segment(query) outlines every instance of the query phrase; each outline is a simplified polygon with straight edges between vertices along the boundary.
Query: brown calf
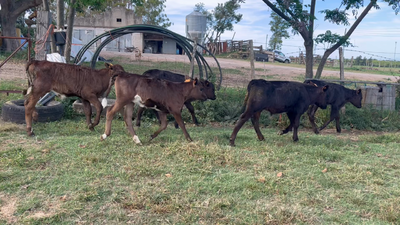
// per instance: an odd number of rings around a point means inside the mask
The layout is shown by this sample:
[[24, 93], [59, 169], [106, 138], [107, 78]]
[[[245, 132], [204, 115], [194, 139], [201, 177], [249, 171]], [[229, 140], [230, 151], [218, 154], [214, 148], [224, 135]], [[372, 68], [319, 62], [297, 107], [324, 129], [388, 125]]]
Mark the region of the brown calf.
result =
[[[161, 79], [173, 82], [183, 82], [187, 79], [184, 75], [168, 71], [155, 69], [152, 69], [147, 71], [143, 73], [143, 76], [148, 76], [148, 77]], [[208, 99], [214, 100], [216, 99], [215, 90], [214, 84], [206, 80], [201, 80], [199, 81], [203, 83], [204, 87], [204, 88], [203, 92], [206, 94]], [[200, 125], [199, 124], [195, 114], [194, 106], [190, 102], [198, 100], [196, 99], [188, 99], [185, 103], [186, 108], [188, 109], [192, 117], [192, 119], [196, 126]], [[144, 108], [140, 108], [137, 113], [136, 122], [136, 126], [140, 126], [140, 122], [142, 114], [144, 110]], [[178, 125], [175, 121], [175, 127], [178, 128]]]
[[187, 132], [181, 116], [181, 111], [186, 101], [193, 98], [206, 101], [207, 97], [203, 91], [204, 85], [196, 80], [181, 83], [149, 78], [136, 74], [131, 74], [124, 72], [120, 73], [116, 74], [115, 83], [116, 100], [114, 105], [107, 110], [105, 132], [101, 137], [102, 141], [111, 134], [111, 125], [114, 114], [125, 106], [124, 119], [127, 127], [135, 142], [139, 145], [140, 141], [133, 128], [132, 123], [132, 116], [134, 104], [137, 104], [141, 107], [152, 108], [158, 111], [161, 122], [160, 128], [151, 136], [151, 139], [156, 138], [161, 131], [167, 128], [167, 114], [171, 113], [182, 130], [187, 140], [191, 141], [192, 140]]
[[[39, 61], [33, 60], [27, 63], [26, 67], [29, 83], [29, 87], [26, 100], [25, 101], [25, 117], [27, 134], [30, 136], [35, 135], [32, 131], [32, 117], [35, 112], [35, 106], [39, 99], [47, 93], [53, 91], [59, 94], [67, 96], [67, 97], [74, 96], [80, 97], [82, 101], [88, 127], [92, 130], [99, 122], [101, 113], [103, 108], [98, 98], [102, 96], [109, 86], [110, 80], [114, 71], [124, 71], [121, 65], [111, 65], [106, 62], [106, 68], [100, 70], [96, 70], [86, 67], [69, 64], [60, 63], [45, 61]], [[90, 104], [93, 104], [96, 109], [96, 117], [94, 123], [91, 122], [91, 118], [92, 110]]]

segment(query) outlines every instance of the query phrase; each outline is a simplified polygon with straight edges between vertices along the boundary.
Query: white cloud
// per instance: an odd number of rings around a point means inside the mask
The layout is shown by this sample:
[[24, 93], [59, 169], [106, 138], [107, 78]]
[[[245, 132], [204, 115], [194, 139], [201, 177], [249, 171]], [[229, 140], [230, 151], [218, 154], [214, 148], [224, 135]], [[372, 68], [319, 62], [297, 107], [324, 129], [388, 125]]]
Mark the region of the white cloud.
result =
[[[393, 57], [394, 45], [396, 41], [400, 43], [400, 28], [397, 27], [400, 22], [400, 18], [396, 16], [392, 8], [388, 6], [386, 2], [379, 2], [380, 9], [372, 9], [353, 33], [350, 39], [357, 47], [347, 49], [355, 51], [346, 51], [346, 57], [357, 56], [361, 54], [359, 51], [364, 52], [381, 52], [381, 55], [387, 57]], [[266, 36], [271, 37], [270, 27], [269, 25], [271, 9], [261, 0], [246, 0], [239, 11], [243, 16], [242, 21], [234, 25], [234, 31], [225, 32], [221, 37], [222, 40], [231, 39], [235, 33], [235, 40], [247, 40], [252, 39], [255, 45], [265, 45], [266, 40]], [[185, 36], [185, 17], [192, 12], [196, 3], [203, 2], [208, 10], [214, 9], [217, 4], [226, 2], [228, 0], [200, 0], [196, 1], [180, 0], [167, 0], [165, 11], [170, 20], [175, 24], [168, 29]], [[317, 14], [318, 20], [315, 21], [315, 28], [314, 37], [330, 29], [334, 33], [342, 34], [351, 27], [349, 26], [335, 25], [323, 20], [323, 15]], [[304, 50], [304, 41], [301, 36], [297, 35], [283, 41], [282, 51], [285, 53], [293, 53], [290, 55], [297, 55], [299, 50]], [[339, 7], [333, 2], [318, 0], [316, 13], [325, 8]], [[318, 50], [315, 51], [316, 54], [323, 54], [323, 50], [320, 50], [321, 46], [318, 46]], [[364, 8], [359, 8], [359, 16], [360, 14]], [[350, 23], [354, 23], [355, 19], [351, 19]], [[310, 0], [304, 0], [305, 5]], [[351, 10], [348, 14], [352, 15]]]

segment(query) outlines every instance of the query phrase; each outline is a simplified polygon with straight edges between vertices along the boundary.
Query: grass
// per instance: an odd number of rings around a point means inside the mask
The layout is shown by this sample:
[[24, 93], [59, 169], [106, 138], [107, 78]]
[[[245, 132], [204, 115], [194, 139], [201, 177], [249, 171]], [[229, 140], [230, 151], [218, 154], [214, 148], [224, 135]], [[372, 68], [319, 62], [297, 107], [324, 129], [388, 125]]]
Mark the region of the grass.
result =
[[146, 224], [162, 223], [185, 224], [203, 223], [208, 224], [312, 224], [348, 223], [387, 224], [400, 222], [400, 199], [398, 174], [399, 170], [398, 133], [388, 133], [380, 134], [347, 132], [341, 135], [331, 134], [314, 135], [310, 131], [300, 130], [298, 143], [293, 143], [290, 135], [280, 136], [276, 135], [277, 128], [263, 128], [266, 141], [258, 142], [252, 128], [248, 125], [239, 132], [235, 148], [227, 145], [233, 126], [213, 126], [195, 127], [188, 124], [188, 130], [194, 140], [190, 143], [184, 140], [183, 133], [171, 125], [152, 142], [148, 142], [149, 135], [158, 127], [146, 121], [141, 128], [136, 129], [144, 144], [140, 146], [135, 145], [125, 130], [122, 120], [113, 120], [113, 134], [103, 142], [99, 140], [105, 126], [102, 122], [93, 133], [85, 128], [83, 116], [75, 119], [49, 123], [40, 123], [33, 125], [37, 136], [33, 138], [26, 137], [23, 128], [0, 130], [0, 207], [15, 206], [12, 212], [0, 218], [4, 222], [39, 224], [59, 224], [82, 223], [123, 224], [127, 223]]

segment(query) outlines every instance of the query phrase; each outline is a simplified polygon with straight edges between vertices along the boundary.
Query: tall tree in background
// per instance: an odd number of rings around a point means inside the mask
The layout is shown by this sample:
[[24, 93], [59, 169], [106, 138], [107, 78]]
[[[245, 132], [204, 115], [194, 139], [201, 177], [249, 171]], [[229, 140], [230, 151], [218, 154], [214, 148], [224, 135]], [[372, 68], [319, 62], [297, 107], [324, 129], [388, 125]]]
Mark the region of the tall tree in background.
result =
[[[285, 20], [291, 24], [292, 28], [300, 34], [304, 40], [304, 44], [306, 51], [306, 78], [313, 78], [313, 50], [314, 40], [313, 41], [315, 13], [316, 0], [311, 0], [310, 4], [303, 5], [301, 0], [279, 0], [275, 1], [269, 0], [263, 0], [272, 10]], [[377, 0], [370, 0], [366, 1], [362, 0], [343, 0], [338, 2], [338, 8], [331, 10], [324, 10], [320, 12], [325, 14], [325, 20], [327, 20], [338, 25], [349, 25], [347, 11], [351, 10], [356, 18], [356, 20], [346, 34], [335, 44], [330, 48], [326, 50], [322, 58], [317, 71], [316, 77], [319, 78], [323, 68], [329, 55], [339, 47], [347, 40], [370, 10], [373, 7], [378, 9]], [[396, 14], [398, 13], [400, 6], [399, 0], [381, 0], [385, 2], [394, 9]], [[358, 10], [364, 6], [364, 2], [369, 3], [362, 12], [360, 16], [358, 16]]]
[[[233, 31], [233, 24], [240, 22], [242, 18], [242, 14], [235, 12], [240, 8], [240, 4], [245, 2], [242, 0], [229, 0], [223, 4], [219, 3], [214, 9], [208, 19], [209, 29], [206, 35], [208, 42], [213, 44], [217, 43], [221, 35], [226, 31]], [[217, 54], [219, 53], [217, 48]]]
[[[16, 23], [19, 16], [27, 10], [33, 7], [39, 6], [42, 2], [42, 0], [0, 0], [1, 9], [0, 12], [0, 23], [2, 31], [2, 36], [6, 36], [15, 37], [16, 35]], [[17, 40], [7, 39], [3, 39], [3, 43], [2, 47], [5, 51], [10, 52], [14, 51], [19, 45]]]
[[290, 26], [290, 24], [283, 19], [277, 14], [273, 11], [271, 14], [271, 20], [269, 24], [271, 26], [270, 29], [273, 34], [272, 35], [269, 42], [269, 47], [275, 50], [275, 49], [280, 50], [283, 43], [282, 38], [286, 39], [290, 37], [288, 32], [287, 30]]
[[166, 14], [164, 14], [166, 0], [145, 0], [143, 1], [135, 4], [135, 11], [136, 15], [142, 17], [142, 20], [144, 24], [157, 25], [166, 28], [170, 26], [172, 24]]

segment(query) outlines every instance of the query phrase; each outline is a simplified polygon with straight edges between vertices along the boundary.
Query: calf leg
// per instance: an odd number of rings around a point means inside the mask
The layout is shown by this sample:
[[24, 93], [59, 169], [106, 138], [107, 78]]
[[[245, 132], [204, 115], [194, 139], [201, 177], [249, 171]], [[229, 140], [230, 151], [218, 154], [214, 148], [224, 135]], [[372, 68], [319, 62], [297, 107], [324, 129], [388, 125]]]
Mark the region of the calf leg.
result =
[[[295, 115], [292, 116], [294, 117], [293, 124], [293, 141], [295, 141], [295, 142], [299, 140], [298, 137], [298, 126], [299, 128], [301, 114], [299, 113]], [[292, 124], [292, 121], [291, 122]]]
[[235, 126], [230, 138], [230, 144], [231, 146], [235, 146], [235, 141], [237, 134], [245, 122], [252, 117], [253, 112], [248, 109], [240, 116], [240, 117], [238, 121]]
[[24, 103], [25, 109], [25, 118], [27, 135], [30, 136], [34, 136], [34, 134], [32, 128], [32, 117], [36, 109], [35, 108], [36, 103], [37, 103], [40, 98], [40, 96], [34, 95], [32, 93]]
[[318, 134], [319, 132], [319, 131], [315, 123], [315, 114], [318, 109], [318, 106], [314, 105], [310, 106], [307, 113], [308, 113], [309, 120], [312, 126], [312, 128], [315, 134]]
[[141, 117], [145, 109], [146, 108], [139, 107], [137, 114], [135, 125], [138, 127], [140, 127]]
[[106, 116], [105, 133], [101, 136], [101, 140], [103, 140], [110, 136], [111, 132], [111, 125], [115, 114], [120, 110], [127, 104], [129, 103], [129, 101], [123, 102], [122, 102], [117, 99], [115, 103], [115, 104], [108, 108]]
[[86, 118], [86, 122], [89, 129], [93, 131], [94, 130], [93, 127], [91, 119], [92, 112], [92, 108], [91, 107], [90, 102], [84, 99], [81, 99], [83, 105], [84, 113]]
[[96, 116], [93, 124], [89, 125], [89, 129], [91, 129], [92, 130], [95, 126], [99, 124], [100, 119], [103, 108], [100, 101], [98, 100], [97, 96], [94, 95], [87, 99], [91, 104], [93, 104], [96, 109]]
[[259, 126], [259, 120], [261, 113], [261, 111], [258, 112], [257, 112], [252, 116], [251, 120], [257, 135], [259, 140], [261, 141], [264, 140], [264, 137], [261, 132]]
[[[35, 107], [36, 104], [42, 96], [44, 96], [49, 90], [50, 92], [50, 83], [48, 84], [43, 84], [38, 81], [40, 80], [35, 80], [31, 90], [31, 92], [25, 102], [24, 101], [25, 111], [26, 130], [28, 136], [34, 136], [34, 134], [32, 130], [32, 117], [35, 116], [37, 117], [37, 115]], [[42, 87], [40, 88], [35, 88], [35, 86], [38, 87]]]
[[319, 129], [320, 131], [324, 129], [329, 123], [336, 119], [336, 128], [338, 133], [342, 132], [341, 131], [340, 125], [339, 122], [340, 115], [339, 112], [339, 108], [332, 105], [331, 108], [330, 119], [322, 125]]
[[128, 103], [125, 107], [123, 116], [124, 118], [125, 124], [129, 132], [132, 136], [136, 144], [141, 144], [140, 140], [136, 134], [133, 128], [132, 121], [132, 116], [134, 105], [133, 103]]
[[290, 131], [292, 131], [293, 126], [295, 118], [295, 114], [292, 112], [288, 112], [286, 113], [290, 121], [290, 123], [288, 127], [283, 130], [282, 129], [279, 133], [279, 135], [282, 135], [288, 133]]
[[197, 119], [195, 115], [195, 113], [194, 106], [189, 102], [187, 103], [185, 103], [186, 108], [188, 109], [192, 117], [192, 119], [195, 125], [198, 126], [199, 124]]
[[158, 115], [158, 119], [159, 117], [161, 124], [160, 122], [160, 126], [159, 128], [155, 133], [151, 135], [151, 139], [149, 140], [151, 140], [158, 136], [159, 134], [160, 133], [167, 128], [167, 123], [168, 125], [167, 118], [167, 114], [163, 112], [159, 112], [157, 113]]
[[173, 117], [174, 115], [175, 120], [181, 128], [185, 136], [188, 141], [192, 141], [192, 140], [185, 127], [185, 125], [181, 116], [181, 112], [180, 111], [178, 112], [172, 112]]

